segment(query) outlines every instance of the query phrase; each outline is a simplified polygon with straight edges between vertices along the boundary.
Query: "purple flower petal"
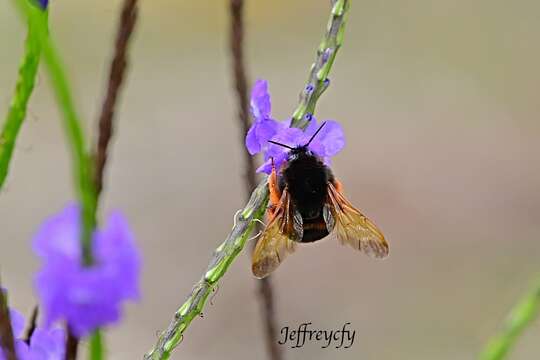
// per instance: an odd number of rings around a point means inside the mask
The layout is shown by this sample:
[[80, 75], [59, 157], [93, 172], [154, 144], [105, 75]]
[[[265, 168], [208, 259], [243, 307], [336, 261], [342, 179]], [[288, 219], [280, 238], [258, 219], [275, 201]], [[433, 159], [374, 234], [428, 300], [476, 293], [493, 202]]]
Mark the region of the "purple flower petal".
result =
[[126, 220], [118, 211], [110, 215], [106, 226], [103, 230], [96, 233], [94, 244], [94, 253], [98, 261], [103, 267], [103, 269], [111, 280], [122, 285], [119, 289], [121, 296], [126, 299], [137, 300], [140, 298], [140, 292], [138, 279], [140, 278], [142, 260], [139, 252], [135, 244], [134, 237], [130, 230]]
[[57, 359], [63, 359], [65, 351], [65, 343], [66, 335], [64, 329], [60, 328], [50, 329], [38, 328], [35, 329], [30, 342], [30, 350], [36, 359], [48, 359], [52, 360]]
[[342, 150], [345, 145], [345, 139], [343, 130], [341, 126], [338, 122], [329, 120], [327, 121], [325, 126], [317, 136], [320, 136], [320, 141], [323, 145], [324, 149], [324, 153], [319, 155], [330, 157], [335, 156], [338, 152]]
[[109, 216], [106, 227], [96, 230], [93, 237], [92, 248], [94, 262], [90, 267], [83, 266], [80, 250], [75, 251], [71, 248], [80, 248], [80, 229], [78, 212], [69, 207], [63, 212], [47, 221], [34, 239], [34, 249], [43, 260], [42, 269], [36, 274], [35, 285], [45, 316], [46, 327], [58, 320], [66, 320], [77, 336], [82, 337], [99, 327], [115, 323], [120, 319], [121, 305], [125, 300], [137, 300], [140, 296], [139, 282], [141, 266], [141, 258], [126, 220], [118, 212]]
[[[286, 162], [288, 154], [287, 152], [282, 152], [284, 153], [279, 154], [275, 157], [273, 157], [274, 163], [276, 170], [279, 170], [282, 165]], [[272, 170], [272, 159], [269, 158], [269, 159], [264, 162], [256, 171], [256, 172], [270, 174]]]
[[99, 267], [81, 268], [67, 272], [57, 268], [52, 271], [42, 271], [37, 278], [36, 287], [44, 309], [46, 326], [50, 326], [53, 322], [63, 319], [67, 320], [75, 335], [79, 337], [85, 336], [98, 327], [114, 323], [118, 320], [120, 315], [119, 302], [122, 298], [120, 294], [120, 284], [111, 282]]
[[[41, 360], [42, 358], [37, 357], [33, 356], [33, 355], [30, 350], [29, 347], [24, 341], [19, 339], [15, 339], [14, 344], [15, 352], [19, 360]], [[5, 356], [2, 348], [0, 346], [0, 360], [6, 360], [6, 356]]]
[[22, 340], [18, 339], [16, 340], [15, 341], [15, 350], [17, 354], [18, 359], [21, 360], [36, 360], [40, 359], [32, 355], [29, 346]]
[[253, 155], [264, 150], [268, 145], [268, 141], [282, 128], [282, 124], [272, 119], [264, 119], [262, 120], [258, 120], [253, 123], [246, 137], [246, 147], [249, 153]]
[[268, 84], [266, 80], [259, 79], [255, 83], [252, 90], [250, 103], [251, 111], [255, 119], [259, 120], [270, 118], [271, 109], [271, 105], [270, 96], [268, 90]]
[[14, 309], [10, 309], [9, 311], [13, 335], [15, 338], [19, 338], [22, 336], [25, 326], [25, 319], [23, 315], [18, 311]]
[[36, 254], [44, 260], [50, 261], [69, 260], [76, 262], [80, 261], [81, 254], [80, 237], [80, 209], [77, 205], [73, 204], [66, 207], [62, 212], [47, 219], [39, 229], [34, 238], [33, 243], [33, 249]]
[[311, 119], [308, 124], [304, 131], [304, 133], [307, 139], [306, 138], [306, 142], [309, 141], [309, 140], [313, 134], [317, 131], [320, 126], [317, 121], [315, 117], [312, 116]]
[[245, 145], [250, 155], [253, 155], [261, 151], [261, 145], [257, 137], [257, 133], [256, 124], [255, 122], [250, 128], [247, 133], [245, 141]]

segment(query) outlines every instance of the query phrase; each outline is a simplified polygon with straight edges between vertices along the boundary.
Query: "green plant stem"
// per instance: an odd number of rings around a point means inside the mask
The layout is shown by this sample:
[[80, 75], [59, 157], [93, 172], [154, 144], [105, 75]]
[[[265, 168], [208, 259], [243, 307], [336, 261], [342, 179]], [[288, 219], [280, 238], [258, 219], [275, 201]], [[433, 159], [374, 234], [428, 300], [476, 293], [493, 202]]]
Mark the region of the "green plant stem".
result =
[[[62, 115], [63, 125], [70, 149], [76, 194], [81, 208], [82, 221], [81, 242], [84, 265], [92, 265], [91, 241], [93, 231], [96, 226], [96, 217], [97, 199], [93, 174], [93, 161], [87, 149], [86, 138], [72, 96], [71, 90], [62, 62], [54, 44], [48, 32], [47, 16], [43, 16], [37, 11], [37, 7], [28, 0], [13, 0], [16, 7], [35, 28], [36, 38], [41, 47], [43, 59]], [[92, 352], [92, 359], [102, 359], [102, 353], [101, 345]], [[99, 337], [99, 330], [92, 336]]]
[[[210, 294], [214, 291], [218, 282], [224, 275], [233, 261], [243, 248], [254, 228], [256, 220], [262, 219], [268, 203], [268, 194], [267, 177], [259, 183], [252, 193], [248, 204], [235, 217], [235, 223], [228, 237], [215, 251], [206, 272], [192, 290], [185, 302], [176, 312], [167, 329], [160, 334], [154, 347], [144, 356], [144, 360], [162, 360], [169, 359], [171, 353], [180, 342], [185, 331], [196, 316], [202, 312]], [[295, 113], [291, 126], [303, 129], [308, 125], [308, 120], [304, 121], [305, 115], [314, 111], [317, 100], [328, 86], [327, 78], [337, 52], [343, 40], [344, 18], [349, 6], [349, 0], [332, 0], [332, 9], [327, 31], [317, 52], [317, 59], [312, 67], [306, 88], [310, 85], [315, 86], [309, 94], [304, 91], [298, 108]]]
[[59, 55], [53, 42], [48, 33], [47, 16], [42, 16], [36, 11], [36, 7], [27, 0], [14, 0], [15, 5], [35, 28], [36, 36], [41, 45], [43, 58], [62, 116], [65, 133], [70, 147], [73, 167], [73, 175], [77, 197], [82, 208], [82, 216], [83, 222], [81, 239], [82, 243], [84, 260], [86, 264], [91, 264], [91, 234], [95, 226], [95, 216], [96, 200], [92, 174], [92, 162], [87, 150], [84, 133], [71, 94], [71, 90]]
[[[2, 131], [0, 135], [0, 190], [2, 188], [8, 173], [13, 151], [18, 134], [26, 115], [28, 101], [33, 91], [36, 77], [39, 66], [41, 51], [41, 45], [38, 37], [36, 33], [36, 25], [30, 18], [28, 21], [28, 30], [23, 58], [19, 67], [18, 76], [15, 90]], [[35, 13], [35, 16], [43, 18], [43, 22], [47, 23], [47, 12], [42, 11], [36, 7], [30, 10]]]
[[89, 359], [92, 360], [99, 360], [103, 359], [104, 349], [102, 336], [100, 331], [94, 331], [90, 337], [90, 344], [89, 342], [90, 348]]
[[343, 43], [346, 18], [350, 5], [350, 0], [331, 0], [332, 8], [331, 15], [327, 25], [327, 29], [317, 51], [316, 59], [312, 65], [306, 86], [300, 94], [300, 102], [292, 117], [291, 127], [296, 127], [305, 128], [315, 111], [316, 105], [319, 98], [329, 85], [329, 81], [328, 77], [338, 51]]
[[500, 360], [504, 359], [517, 340], [524, 331], [534, 320], [538, 316], [540, 307], [540, 279], [533, 288], [511, 311], [503, 326], [502, 332], [491, 340], [486, 347], [480, 357], [481, 360]]
[[254, 220], [262, 217], [268, 201], [268, 186], [265, 178], [254, 190], [246, 207], [235, 216], [235, 225], [227, 238], [215, 251], [206, 272], [192, 290], [186, 301], [176, 312], [167, 330], [161, 333], [155, 346], [143, 359], [168, 359], [172, 351], [181, 340], [184, 332], [194, 318], [201, 313], [207, 301], [208, 297], [214, 290], [219, 280], [226, 272], [232, 262], [244, 247], [255, 225]]

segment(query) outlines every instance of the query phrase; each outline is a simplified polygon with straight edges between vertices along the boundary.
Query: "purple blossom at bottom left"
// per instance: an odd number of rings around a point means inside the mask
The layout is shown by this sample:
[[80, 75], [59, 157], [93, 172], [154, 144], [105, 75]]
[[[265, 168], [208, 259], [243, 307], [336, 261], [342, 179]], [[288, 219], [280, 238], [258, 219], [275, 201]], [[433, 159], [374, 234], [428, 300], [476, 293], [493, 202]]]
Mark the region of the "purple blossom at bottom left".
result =
[[[66, 336], [63, 328], [55, 328], [37, 327], [34, 331], [28, 344], [23, 339], [23, 335], [25, 324], [25, 320], [21, 313], [13, 309], [9, 310], [11, 320], [11, 324], [15, 341], [15, 351], [19, 360], [59, 360], [64, 359], [65, 345]], [[0, 347], [0, 360], [5, 360], [6, 358]]]
[[139, 283], [141, 268], [141, 258], [126, 220], [120, 213], [116, 212], [109, 216], [104, 227], [95, 230], [92, 237], [92, 263], [89, 267], [83, 264], [80, 236], [81, 232], [80, 206], [72, 205], [45, 221], [36, 234], [33, 241], [33, 250], [42, 260], [42, 266], [36, 276], [35, 285], [45, 321], [45, 325], [49, 326], [57, 321], [65, 321], [76, 337], [83, 337], [101, 327], [117, 323], [121, 317], [121, 309], [124, 302], [128, 300], [136, 301], [140, 298]]

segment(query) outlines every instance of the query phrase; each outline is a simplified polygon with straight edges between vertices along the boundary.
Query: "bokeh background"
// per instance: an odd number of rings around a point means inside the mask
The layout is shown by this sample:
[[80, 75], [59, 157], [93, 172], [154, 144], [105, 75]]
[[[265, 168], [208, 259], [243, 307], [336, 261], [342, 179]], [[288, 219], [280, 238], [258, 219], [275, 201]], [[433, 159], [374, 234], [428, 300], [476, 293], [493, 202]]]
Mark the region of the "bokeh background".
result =
[[[511, 305], [524, 293], [540, 270], [540, 141], [539, 2], [531, 0], [385, 1], [353, 1], [344, 44], [331, 75], [332, 85], [318, 104], [317, 118], [339, 120], [345, 128], [348, 146], [334, 159], [334, 171], [345, 184], [349, 198], [382, 227], [391, 245], [391, 258], [378, 262], [329, 241], [303, 247], [283, 264], [274, 276], [279, 327], [310, 321], [315, 328], [336, 329], [349, 321], [357, 332], [354, 346], [349, 350], [323, 349], [316, 342], [299, 349], [284, 348], [287, 359], [434, 359], [443, 360], [474, 359], [487, 339], [496, 332]], [[237, 125], [227, 44], [228, 21], [226, 0], [141, 0], [140, 20], [132, 50], [130, 74], [118, 113], [117, 131], [107, 172], [102, 215], [117, 207], [127, 214], [144, 254], [143, 300], [127, 309], [124, 323], [106, 332], [110, 359], [138, 359], [149, 349], [205, 268], [212, 252], [230, 230], [234, 212], [244, 204], [242, 145]], [[6, 189], [0, 195], [0, 259], [2, 279], [15, 306], [28, 313], [35, 302], [31, 279], [39, 264], [30, 249], [31, 236], [43, 219], [74, 199], [67, 149], [46, 74], [41, 73], [17, 147]], [[275, 118], [286, 119], [295, 107], [328, 17], [328, 0], [262, 1], [247, 1], [247, 57], [250, 79], [264, 78], [270, 81]], [[106, 77], [120, 0], [83, 1], [51, 0], [51, 28], [70, 73], [79, 107], [93, 136]], [[261, 318], [248, 254], [244, 252], [232, 266], [203, 319], [195, 319], [173, 359], [263, 359], [265, 355]], [[0, 4], [0, 110], [6, 114], [26, 31], [9, 1]], [[520, 340], [510, 359], [529, 360], [540, 357], [540, 326], [537, 322]]]

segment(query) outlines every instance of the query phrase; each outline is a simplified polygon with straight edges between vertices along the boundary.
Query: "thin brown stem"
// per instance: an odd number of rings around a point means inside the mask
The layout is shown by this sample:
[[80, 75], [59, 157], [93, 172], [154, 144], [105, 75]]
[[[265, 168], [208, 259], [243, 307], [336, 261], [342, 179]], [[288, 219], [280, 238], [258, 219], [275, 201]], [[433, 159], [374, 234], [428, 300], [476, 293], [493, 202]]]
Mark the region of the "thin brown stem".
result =
[[16, 352], [15, 351], [13, 331], [12, 329], [10, 315], [5, 294], [0, 286], [0, 347], [6, 360], [17, 360]]
[[[259, 298], [264, 317], [263, 321], [265, 336], [266, 345], [269, 354], [269, 358], [273, 360], [278, 360], [283, 359], [283, 354], [276, 339], [277, 328], [276, 323], [274, 300], [274, 289], [271, 280], [271, 276], [266, 277], [257, 281]], [[253, 246], [256, 245], [254, 241]]]
[[[230, 14], [231, 18], [230, 39], [230, 49], [232, 57], [232, 61], [234, 80], [234, 85], [236, 93], [237, 105], [238, 122], [240, 130], [240, 140], [243, 148], [243, 140], [250, 127], [248, 108], [248, 89], [244, 58], [244, 29], [243, 16], [244, 0], [230, 0]], [[244, 179], [246, 191], [246, 197], [247, 199], [256, 186], [255, 165], [252, 156], [244, 149]]]
[[[230, 41], [230, 49], [232, 57], [235, 90], [236, 90], [238, 120], [240, 131], [240, 141], [243, 149], [243, 140], [250, 127], [248, 105], [248, 91], [247, 78], [244, 59], [244, 23], [243, 19], [244, 11], [244, 0], [230, 0], [230, 14], [231, 18]], [[263, 315], [263, 320], [266, 343], [269, 359], [274, 360], [281, 360], [283, 356], [276, 340], [276, 325], [274, 299], [274, 292], [270, 278], [268, 277], [261, 280], [257, 280], [258, 296]], [[248, 199], [256, 184], [255, 167], [255, 163], [252, 156], [244, 149], [244, 179], [246, 191], [246, 196]]]
[[[135, 26], [138, 12], [138, 0], [125, 0], [123, 4], [115, 42], [114, 54], [110, 67], [106, 95], [105, 95], [99, 120], [99, 131], [94, 158], [95, 158], [94, 179], [96, 211], [99, 203], [99, 197], [103, 188], [103, 177], [108, 155], [108, 149], [114, 130], [114, 126], [113, 122], [116, 105], [126, 72], [127, 66], [127, 54], [129, 42]], [[70, 331], [68, 331], [68, 338], [66, 342], [66, 359], [70, 360], [76, 358], [79, 339]]]
[[67, 330], [68, 334], [66, 342], [65, 359], [66, 360], [75, 360], [77, 357], [78, 350], [79, 340], [72, 332], [68, 326]]
[[105, 96], [99, 121], [99, 133], [95, 157], [95, 186], [98, 197], [103, 187], [103, 175], [108, 155], [108, 148], [114, 129], [113, 122], [116, 105], [119, 93], [124, 79], [127, 66], [127, 54], [129, 41], [133, 31], [136, 22], [138, 10], [138, 4], [137, 0], [125, 0], [123, 6], [118, 31], [116, 37], [114, 56], [110, 67], [107, 91]]

